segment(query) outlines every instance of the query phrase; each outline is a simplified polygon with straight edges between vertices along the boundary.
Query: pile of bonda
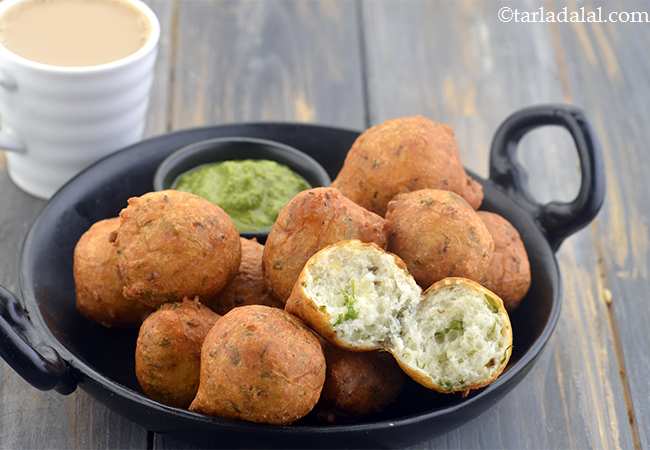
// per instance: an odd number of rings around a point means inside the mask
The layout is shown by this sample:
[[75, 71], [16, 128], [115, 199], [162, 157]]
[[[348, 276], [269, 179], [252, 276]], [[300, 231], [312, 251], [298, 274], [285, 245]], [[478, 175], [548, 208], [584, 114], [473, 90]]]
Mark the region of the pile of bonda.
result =
[[[290, 424], [314, 410], [321, 416], [354, 418], [379, 412], [397, 400], [405, 375], [438, 392], [465, 392], [490, 384], [505, 368], [513, 345], [507, 312], [519, 304], [530, 286], [530, 266], [521, 238], [509, 222], [493, 213], [476, 212], [482, 201], [482, 187], [464, 172], [452, 129], [419, 116], [392, 120], [363, 132], [354, 144], [333, 187], [312, 189], [299, 193], [281, 211], [264, 245], [240, 238], [232, 220], [219, 207], [189, 193], [162, 191], [131, 199], [119, 217], [93, 225], [75, 248], [74, 268], [78, 309], [84, 316], [110, 327], [141, 325], [136, 351], [136, 375], [144, 393], [162, 403], [212, 415], [256, 422]], [[393, 264], [364, 264], [376, 254], [385, 255]], [[340, 260], [322, 255], [340, 251], [346, 256]], [[363, 250], [348, 251], [358, 243]]]
[[[192, 194], [173, 191], [162, 191], [131, 198], [119, 218], [94, 224], [82, 237], [75, 250], [74, 268], [77, 291], [77, 307], [85, 316], [106, 326], [140, 326], [135, 353], [136, 377], [144, 393], [151, 398], [167, 405], [244, 420], [283, 424], [293, 422], [311, 411], [317, 402], [325, 379], [325, 360], [318, 338], [299, 321], [284, 310], [256, 304], [280, 305], [270, 295], [262, 274], [262, 248], [258, 243], [241, 239], [231, 219], [217, 206]], [[226, 314], [222, 319], [210, 307]], [[220, 382], [219, 373], [226, 376]]]

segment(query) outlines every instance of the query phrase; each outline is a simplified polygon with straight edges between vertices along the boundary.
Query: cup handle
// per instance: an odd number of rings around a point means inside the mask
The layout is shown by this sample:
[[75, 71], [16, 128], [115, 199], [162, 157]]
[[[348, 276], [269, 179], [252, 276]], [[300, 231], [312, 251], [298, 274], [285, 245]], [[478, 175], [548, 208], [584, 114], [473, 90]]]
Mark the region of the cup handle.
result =
[[[9, 151], [20, 153], [25, 153], [25, 146], [18, 136], [11, 130], [4, 126], [0, 130], [0, 148]], [[18, 90], [17, 81], [4, 70], [0, 69], [0, 87], [4, 92], [5, 95], [15, 94]]]

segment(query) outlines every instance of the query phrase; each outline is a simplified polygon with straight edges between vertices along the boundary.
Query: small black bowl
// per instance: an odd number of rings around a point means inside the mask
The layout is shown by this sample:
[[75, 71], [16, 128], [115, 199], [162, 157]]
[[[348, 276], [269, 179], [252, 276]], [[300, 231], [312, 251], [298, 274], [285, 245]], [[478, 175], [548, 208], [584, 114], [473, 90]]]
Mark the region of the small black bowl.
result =
[[[172, 188], [176, 180], [180, 175], [201, 165], [211, 163], [232, 160], [259, 159], [271, 160], [287, 166], [302, 177], [313, 187], [329, 186], [331, 182], [329, 175], [319, 163], [305, 153], [287, 145], [268, 140], [240, 137], [212, 139], [198, 142], [181, 148], [170, 155], [159, 165], [154, 177], [154, 190], [158, 191]], [[241, 232], [242, 237], [254, 238], [263, 243], [266, 239], [270, 228], [249, 232]]]

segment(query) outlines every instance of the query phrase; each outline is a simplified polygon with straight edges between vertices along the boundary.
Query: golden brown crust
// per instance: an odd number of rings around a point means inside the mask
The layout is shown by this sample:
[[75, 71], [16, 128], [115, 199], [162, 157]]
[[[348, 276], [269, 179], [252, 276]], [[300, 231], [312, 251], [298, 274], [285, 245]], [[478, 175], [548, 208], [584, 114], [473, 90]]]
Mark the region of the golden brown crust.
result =
[[[404, 372], [408, 374], [413, 380], [428, 388], [442, 393], [459, 392], [467, 392], [488, 385], [497, 378], [504, 369], [510, 357], [512, 346], [512, 331], [509, 319], [502, 301], [498, 296], [475, 281], [459, 277], [450, 277], [442, 279], [431, 286], [422, 294], [423, 301], [427, 301], [434, 292], [447, 286], [460, 285], [483, 295], [489, 303], [491, 309], [495, 308], [503, 320], [504, 325], [502, 337], [507, 344], [504, 356], [490, 378], [470, 385], [463, 385], [450, 390], [448, 386], [444, 387], [435, 383], [431, 376], [401, 360], [398, 351], [390, 348], [390, 343], [384, 349], [379, 344], [372, 346], [361, 346], [355, 343], [339, 338], [329, 316], [326, 312], [319, 309], [317, 304], [305, 291], [307, 276], [313, 265], [318, 263], [320, 254], [338, 246], [348, 245], [350, 241], [342, 241], [327, 247], [318, 252], [306, 263], [287, 303], [285, 309], [303, 320], [333, 346], [350, 351], [358, 352], [381, 349], [391, 352]], [[397, 266], [406, 272], [406, 265], [398, 256], [388, 253], [393, 256]], [[356, 241], [355, 244], [374, 248], [379, 251], [385, 251], [375, 245], [362, 243]], [[331, 418], [332, 414], [325, 408], [325, 416]]]
[[380, 412], [397, 399], [405, 381], [404, 375], [390, 353], [382, 352], [352, 352], [340, 349], [322, 341], [327, 367], [325, 382], [319, 403], [319, 409], [331, 411], [333, 414], [348, 417], [357, 417]]
[[144, 393], [152, 399], [174, 407], [187, 408], [197, 393], [199, 381], [201, 346], [207, 334], [219, 317], [216, 313], [200, 303], [197, 298], [193, 301], [185, 299], [180, 303], [168, 303], [149, 316], [141, 326], [136, 346], [135, 363], [137, 379]]
[[405, 373], [411, 378], [423, 386], [441, 393], [462, 393], [465, 395], [472, 390], [476, 390], [490, 384], [498, 378], [505, 369], [507, 365], [512, 352], [512, 330], [510, 320], [502, 300], [493, 292], [476, 282], [472, 280], [460, 277], [448, 277], [437, 282], [428, 288], [422, 295], [425, 300], [430, 293], [442, 288], [449, 286], [460, 285], [472, 289], [481, 293], [490, 299], [490, 304], [497, 307], [498, 313], [502, 317], [504, 325], [502, 329], [502, 335], [506, 340], [508, 344], [503, 358], [500, 362], [498, 367], [490, 378], [470, 385], [465, 385], [455, 389], [448, 389], [435, 383], [435, 381], [423, 371], [415, 368], [400, 360], [399, 356], [393, 353], [397, 362]]
[[463, 277], [479, 281], [483, 279], [494, 250], [494, 242], [484, 223], [472, 208], [463, 198], [452, 192], [430, 189], [425, 189], [396, 196], [389, 204], [386, 216], [389, 240], [388, 249], [401, 257], [418, 283], [425, 288], [443, 278], [453, 276]]
[[349, 198], [363, 207], [384, 217], [389, 201], [398, 194], [428, 188], [449, 190], [463, 196], [475, 210], [480, 206], [483, 198], [482, 186], [467, 175], [460, 161], [458, 147], [453, 131], [449, 126], [434, 122], [422, 116], [415, 116], [393, 119], [372, 127], [359, 136], [348, 153], [342, 169], [332, 185]]
[[342, 240], [357, 239], [366, 242], [373, 242], [385, 248], [386, 244], [385, 225], [384, 219], [364, 209], [343, 196], [338, 190], [331, 188], [316, 188], [298, 193], [281, 211], [269, 234], [265, 245], [263, 257], [263, 266], [265, 278], [275, 297], [285, 303], [306, 261], [315, 253], [326, 246]]
[[488, 269], [485, 274], [482, 284], [500, 296], [504, 303], [507, 310], [511, 312], [516, 309], [529, 290], [531, 282], [531, 275], [529, 259], [523, 242], [516, 228], [502, 216], [491, 212], [479, 211], [478, 215], [483, 220], [495, 243], [495, 249]]
[[302, 322], [283, 310], [260, 305], [251, 305], [233, 309], [217, 322], [206, 338], [202, 349], [200, 386], [197, 395], [190, 407], [191, 411], [217, 416], [261, 423], [280, 424], [289, 424], [305, 416], [317, 403], [325, 378], [325, 359], [318, 339]]
[[255, 240], [241, 238], [241, 261], [238, 273], [215, 299], [204, 302], [222, 316], [235, 307], [257, 304], [280, 308], [284, 307], [283, 303], [277, 300], [272, 294], [265, 281], [262, 266], [262, 259], [264, 247]]
[[107, 327], [137, 327], [153, 309], [138, 302], [124, 298], [122, 294], [123, 284], [118, 268], [117, 255], [116, 249], [110, 239], [113, 234], [118, 228], [120, 222], [118, 218], [113, 218], [100, 221], [94, 224], [82, 235], [75, 248], [73, 262], [73, 268], [76, 290], [76, 307], [82, 315]]
[[396, 255], [386, 252], [384, 249], [373, 243], [366, 243], [355, 240], [346, 240], [332, 244], [320, 250], [310, 257], [300, 274], [298, 279], [294, 286], [285, 306], [286, 311], [300, 318], [321, 336], [331, 343], [341, 348], [356, 352], [365, 351], [369, 351], [381, 349], [380, 345], [365, 345], [353, 344], [339, 338], [331, 324], [329, 315], [319, 309], [315, 302], [305, 293], [304, 289], [306, 276], [310, 266], [318, 260], [318, 254], [334, 247], [347, 245], [350, 241], [355, 241], [362, 246], [369, 247], [390, 254], [399, 268], [407, 272], [406, 264]]
[[234, 223], [221, 208], [191, 193], [169, 190], [149, 193], [139, 197], [129, 199], [129, 205], [120, 214], [121, 223], [116, 239], [119, 267], [124, 283], [123, 295], [127, 298], [155, 306], [168, 302], [179, 301], [183, 298], [198, 296], [202, 299], [212, 299], [235, 276], [239, 267], [241, 255], [239, 235]]

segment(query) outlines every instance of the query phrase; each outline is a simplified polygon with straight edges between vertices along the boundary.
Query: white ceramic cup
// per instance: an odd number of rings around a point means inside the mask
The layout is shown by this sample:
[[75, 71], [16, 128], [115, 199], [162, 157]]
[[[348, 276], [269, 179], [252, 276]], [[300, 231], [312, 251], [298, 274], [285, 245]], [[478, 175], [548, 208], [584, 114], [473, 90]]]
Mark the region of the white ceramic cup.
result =
[[[150, 33], [144, 46], [129, 56], [106, 64], [83, 67], [54, 66], [29, 60], [13, 53], [0, 44], [0, 149], [8, 150], [7, 159], [9, 174], [14, 183], [27, 192], [40, 198], [49, 198], [67, 181], [87, 166], [106, 155], [141, 139], [144, 130], [150, 89], [153, 82], [154, 68], [160, 34], [160, 24], [152, 10], [139, 0], [126, 0], [145, 16], [150, 24]], [[0, 16], [11, 7], [26, 0], [5, 0], [0, 3]]]

